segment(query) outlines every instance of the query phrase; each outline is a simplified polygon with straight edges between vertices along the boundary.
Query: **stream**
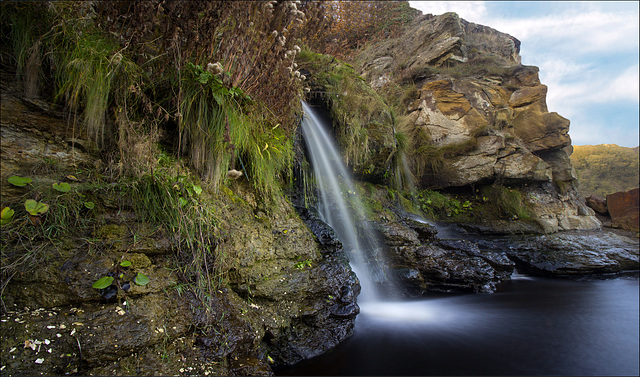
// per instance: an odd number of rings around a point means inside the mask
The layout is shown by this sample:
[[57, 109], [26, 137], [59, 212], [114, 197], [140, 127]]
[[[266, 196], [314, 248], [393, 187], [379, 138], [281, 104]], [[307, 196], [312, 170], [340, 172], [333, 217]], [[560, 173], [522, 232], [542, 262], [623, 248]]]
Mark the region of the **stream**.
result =
[[[495, 294], [456, 294], [432, 293], [413, 300], [384, 298], [400, 296], [381, 292], [379, 287], [384, 284], [396, 286], [386, 269], [379, 246], [363, 218], [364, 212], [349, 175], [331, 135], [328, 121], [317, 114], [313, 108], [303, 102], [304, 116], [302, 127], [308, 156], [314, 172], [318, 200], [315, 204], [321, 219], [333, 229], [343, 244], [351, 266], [361, 282], [362, 292], [358, 299], [360, 311], [356, 319], [354, 335], [327, 353], [288, 367], [273, 368], [276, 375], [583, 375], [639, 375], [639, 340], [638, 273], [576, 278], [541, 278], [514, 274], [511, 279], [502, 283]], [[452, 227], [437, 226], [439, 238], [482, 240], [482, 235], [471, 235]]]
[[576, 279], [542, 278], [517, 275], [501, 285], [496, 294], [432, 294], [418, 300], [362, 304], [356, 323], [356, 330], [353, 336], [328, 353], [292, 366], [275, 370], [276, 375], [633, 375], [639, 374], [639, 281], [637, 273], [627, 276], [595, 277]]

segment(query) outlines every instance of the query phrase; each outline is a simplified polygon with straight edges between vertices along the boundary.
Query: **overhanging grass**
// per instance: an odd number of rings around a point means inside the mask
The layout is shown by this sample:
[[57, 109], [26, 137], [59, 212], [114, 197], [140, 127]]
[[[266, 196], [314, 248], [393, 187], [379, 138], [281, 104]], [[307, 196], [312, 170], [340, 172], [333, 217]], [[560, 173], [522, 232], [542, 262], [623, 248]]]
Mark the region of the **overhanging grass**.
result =
[[239, 89], [226, 87], [220, 77], [210, 73], [196, 65], [188, 64], [182, 81], [183, 97], [180, 107], [182, 117], [180, 122], [181, 146], [188, 151], [194, 167], [200, 172], [217, 188], [225, 178], [229, 169], [242, 170], [254, 187], [264, 194], [273, 195], [280, 193], [280, 180], [282, 172], [291, 171], [293, 158], [293, 143], [291, 138], [279, 124], [275, 124], [265, 117], [263, 109]]
[[392, 139], [387, 140], [385, 130], [392, 128], [394, 123], [392, 112], [381, 97], [366, 83], [364, 79], [355, 73], [353, 67], [336, 59], [332, 56], [316, 53], [304, 47], [298, 56], [299, 67], [312, 72], [313, 85], [323, 90], [322, 96], [329, 106], [333, 119], [337, 125], [337, 138], [342, 150], [347, 164], [354, 165], [365, 164], [370, 157], [371, 146], [376, 141], [392, 145], [396, 143]]

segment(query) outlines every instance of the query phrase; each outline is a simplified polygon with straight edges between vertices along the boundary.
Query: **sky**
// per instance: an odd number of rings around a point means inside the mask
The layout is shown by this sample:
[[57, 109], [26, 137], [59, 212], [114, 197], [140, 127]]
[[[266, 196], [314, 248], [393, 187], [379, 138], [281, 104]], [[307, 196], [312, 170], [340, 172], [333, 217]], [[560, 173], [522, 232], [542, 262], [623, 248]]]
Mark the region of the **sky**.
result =
[[615, 144], [627, 147], [639, 146], [640, 113], [639, 109], [639, 1], [418, 1], [409, 1], [411, 7], [435, 15], [453, 11], [467, 21], [487, 26], [510, 35], [521, 41], [520, 55], [522, 64], [540, 67], [539, 75], [541, 83], [548, 86], [547, 103], [550, 112], [556, 112], [571, 121], [569, 134], [573, 145]]

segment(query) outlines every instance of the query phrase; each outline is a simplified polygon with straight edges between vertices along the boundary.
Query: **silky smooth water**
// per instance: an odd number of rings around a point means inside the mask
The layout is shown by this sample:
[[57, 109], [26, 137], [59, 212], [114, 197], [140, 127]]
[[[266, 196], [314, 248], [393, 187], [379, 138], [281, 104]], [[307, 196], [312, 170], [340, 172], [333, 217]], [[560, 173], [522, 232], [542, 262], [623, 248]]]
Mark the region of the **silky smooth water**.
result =
[[610, 279], [579, 280], [538, 278], [516, 275], [511, 281], [505, 282], [495, 294], [483, 294], [433, 295], [421, 300], [363, 304], [357, 319], [354, 336], [326, 354], [290, 367], [276, 370], [277, 375], [631, 375], [639, 374], [639, 283], [637, 275]]
[[323, 121], [308, 104], [303, 103], [304, 116], [302, 122], [302, 128], [304, 140], [307, 147], [308, 158], [313, 168], [318, 200], [317, 208], [322, 220], [332, 227], [341, 241], [349, 259], [352, 268], [359, 280], [362, 288], [359, 301], [374, 301], [380, 298], [379, 287], [380, 283], [389, 283], [385, 266], [380, 247], [366, 219], [363, 207], [358, 197], [350, 176], [342, 160], [331, 135], [326, 128]]

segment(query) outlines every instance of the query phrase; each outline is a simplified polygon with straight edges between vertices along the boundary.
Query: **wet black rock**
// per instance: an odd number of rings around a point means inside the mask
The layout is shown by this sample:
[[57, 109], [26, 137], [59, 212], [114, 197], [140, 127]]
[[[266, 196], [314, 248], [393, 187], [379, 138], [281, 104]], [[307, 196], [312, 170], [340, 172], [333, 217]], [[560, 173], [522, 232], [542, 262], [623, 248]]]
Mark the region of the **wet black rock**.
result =
[[577, 275], [601, 273], [613, 273], [628, 270], [639, 270], [639, 240], [604, 231], [574, 231], [550, 235], [522, 238], [510, 238], [504, 241], [505, 246], [508, 250], [508, 255], [516, 264], [520, 272], [537, 275]]
[[[500, 282], [509, 278], [514, 269], [515, 264], [507, 258], [505, 253], [493, 251], [481, 251], [476, 243], [466, 240], [442, 240], [435, 238], [435, 233], [429, 225], [418, 228], [415, 223], [410, 226], [405, 222], [378, 223], [385, 242], [389, 249], [394, 273], [400, 284], [402, 292], [410, 296], [417, 296], [429, 291], [437, 291], [448, 292], [455, 291], [488, 293], [495, 292], [497, 286]], [[421, 229], [420, 234], [415, 228]]]

